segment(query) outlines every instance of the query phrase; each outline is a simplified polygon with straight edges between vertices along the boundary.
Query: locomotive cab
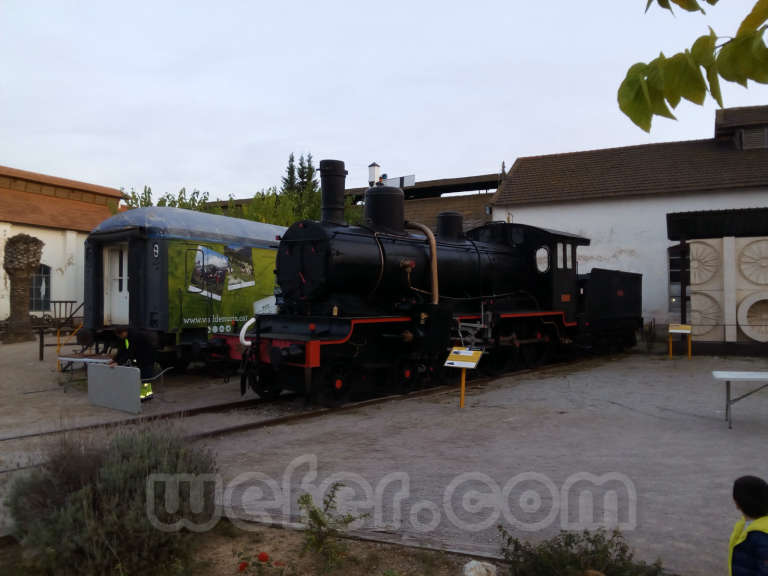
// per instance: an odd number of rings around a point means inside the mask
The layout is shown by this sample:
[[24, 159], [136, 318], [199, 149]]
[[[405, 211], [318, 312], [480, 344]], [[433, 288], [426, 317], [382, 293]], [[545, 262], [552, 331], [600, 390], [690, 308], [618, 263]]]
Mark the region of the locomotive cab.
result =
[[563, 310], [567, 322], [576, 322], [579, 292], [578, 288], [577, 247], [590, 245], [590, 239], [571, 234], [517, 223], [494, 222], [467, 232], [467, 237], [480, 242], [507, 244], [526, 256], [521, 259], [519, 268], [513, 272], [518, 275], [518, 284], [521, 290], [535, 296], [534, 308], [541, 310]]

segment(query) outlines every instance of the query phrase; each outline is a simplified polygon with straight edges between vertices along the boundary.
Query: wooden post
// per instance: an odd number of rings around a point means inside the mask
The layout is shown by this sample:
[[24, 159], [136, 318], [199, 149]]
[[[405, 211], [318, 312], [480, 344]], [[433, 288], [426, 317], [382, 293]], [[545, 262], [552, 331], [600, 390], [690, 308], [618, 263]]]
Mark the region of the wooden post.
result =
[[39, 332], [39, 361], [43, 361], [44, 359], [44, 329], [40, 327]]
[[687, 348], [688, 360], [692, 359], [692, 334], [690, 333], [688, 334], [687, 335]]
[[669, 358], [673, 358], [673, 338], [671, 332], [668, 336], [668, 350]]
[[461, 368], [461, 379], [460, 402], [460, 408], [464, 408], [465, 398], [466, 376], [466, 368]]

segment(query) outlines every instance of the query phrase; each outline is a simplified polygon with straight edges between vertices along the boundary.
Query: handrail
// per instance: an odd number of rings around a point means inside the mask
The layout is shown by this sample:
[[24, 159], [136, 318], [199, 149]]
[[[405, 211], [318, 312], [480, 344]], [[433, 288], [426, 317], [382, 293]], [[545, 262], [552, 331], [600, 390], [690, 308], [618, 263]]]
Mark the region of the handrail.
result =
[[246, 322], [242, 327], [239, 334], [239, 339], [240, 343], [244, 346], [251, 346], [252, 342], [246, 339], [245, 336], [247, 329], [256, 322], [256, 318], [252, 318]]

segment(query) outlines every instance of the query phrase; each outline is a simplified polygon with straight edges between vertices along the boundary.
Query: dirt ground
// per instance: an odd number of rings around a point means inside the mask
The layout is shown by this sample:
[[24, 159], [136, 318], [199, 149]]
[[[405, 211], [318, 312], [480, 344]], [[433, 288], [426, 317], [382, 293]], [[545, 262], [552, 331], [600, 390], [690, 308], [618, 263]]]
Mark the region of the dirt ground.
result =
[[[338, 575], [351, 576], [456, 576], [462, 573], [462, 567], [472, 558], [437, 551], [350, 539], [340, 539], [344, 551], [337, 564], [329, 568], [317, 553], [304, 550], [304, 535], [301, 531], [257, 526], [246, 532], [224, 520], [212, 532], [194, 536], [193, 546], [195, 550], [190, 567], [183, 573], [188, 576], [225, 576], [239, 574], [250, 574], [292, 576]], [[0, 572], [5, 576], [33, 576], [22, 567], [21, 548], [9, 539], [0, 542]], [[249, 566], [240, 571], [242, 562], [247, 562]]]
[[[244, 533], [227, 522], [222, 522], [213, 533], [201, 539], [195, 561], [198, 568], [193, 574], [201, 576], [208, 574], [222, 575], [236, 573], [240, 562], [238, 554], [251, 555], [253, 563], [272, 566], [272, 571], [264, 570], [265, 574], [280, 574], [283, 569], [285, 575], [302, 575], [331, 574], [355, 576], [455, 576], [461, 573], [461, 567], [471, 559], [465, 556], [381, 543], [342, 539], [346, 552], [339, 565], [327, 570], [321, 557], [310, 551], [303, 552], [304, 533], [294, 530], [263, 527], [253, 532]], [[267, 553], [269, 561], [261, 564], [258, 560], [259, 553]]]

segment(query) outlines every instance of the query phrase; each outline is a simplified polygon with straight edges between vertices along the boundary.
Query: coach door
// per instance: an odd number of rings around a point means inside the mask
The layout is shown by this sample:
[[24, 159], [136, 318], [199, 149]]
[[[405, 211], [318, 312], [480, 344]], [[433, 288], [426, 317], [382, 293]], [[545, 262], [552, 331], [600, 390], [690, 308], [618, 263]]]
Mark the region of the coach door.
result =
[[104, 247], [104, 267], [105, 271], [104, 278], [104, 325], [127, 325], [129, 321], [128, 263], [128, 248], [127, 244]]

